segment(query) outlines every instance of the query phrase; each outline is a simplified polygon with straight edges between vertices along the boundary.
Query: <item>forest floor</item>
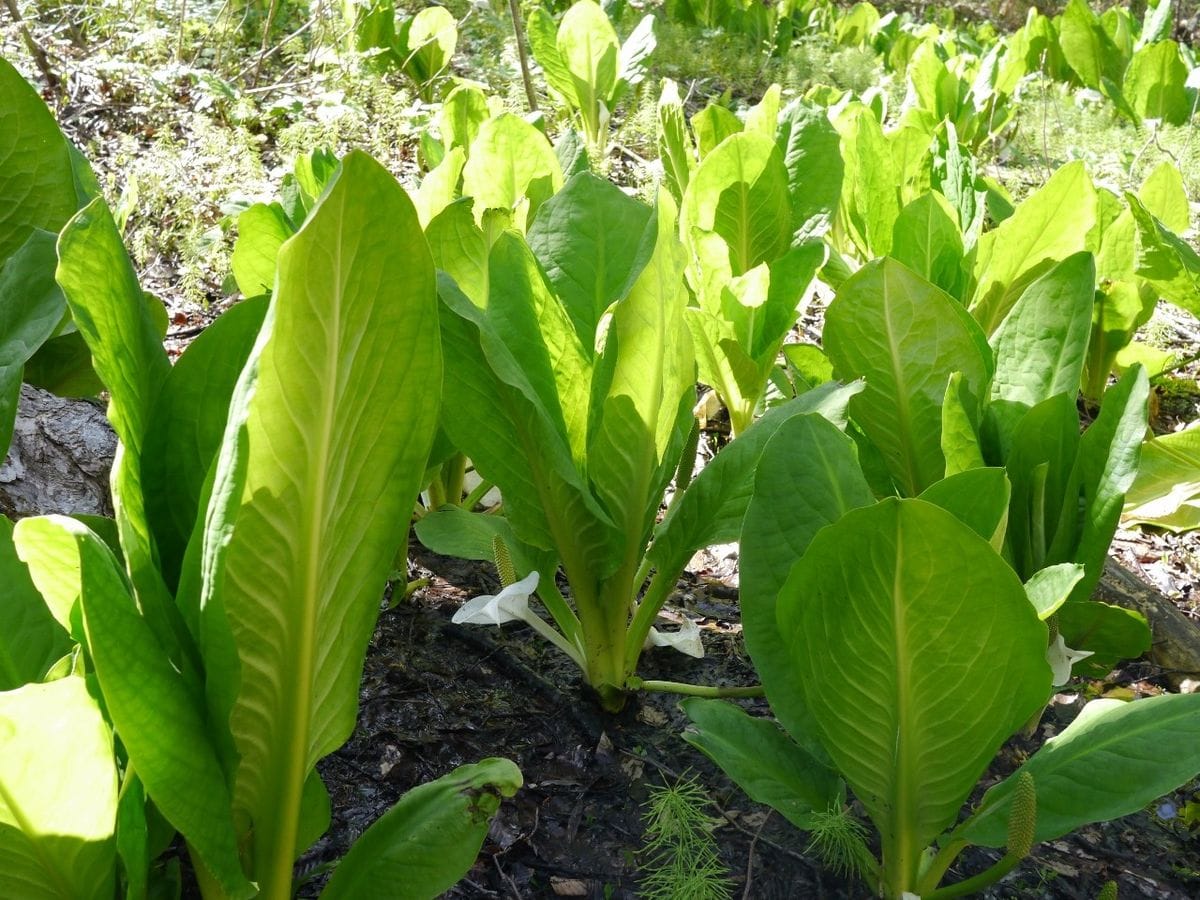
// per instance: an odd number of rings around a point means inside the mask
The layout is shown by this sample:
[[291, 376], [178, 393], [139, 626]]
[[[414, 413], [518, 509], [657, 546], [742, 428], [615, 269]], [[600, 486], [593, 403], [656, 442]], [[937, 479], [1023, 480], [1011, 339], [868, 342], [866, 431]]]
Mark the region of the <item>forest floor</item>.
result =
[[[449, 896], [467, 898], [634, 897], [649, 860], [642, 851], [644, 823], [652, 790], [695, 774], [710, 795], [712, 827], [728, 877], [729, 896], [748, 898], [861, 898], [870, 888], [822, 870], [802, 833], [737, 790], [724, 775], [680, 737], [686, 722], [671, 694], [637, 695], [621, 715], [605, 715], [581, 690], [578, 670], [522, 627], [483, 630], [451, 625], [449, 616], [463, 600], [498, 589], [491, 567], [433, 555], [413, 542], [409, 578], [430, 577], [429, 586], [394, 604], [387, 598], [366, 662], [357, 730], [350, 742], [319, 765], [333, 800], [333, 828], [301, 860], [313, 877], [300, 896], [313, 896], [326, 865], [407, 789], [481, 757], [506, 755], [520, 764], [526, 786], [500, 809], [476, 866]], [[106, 40], [82, 50], [54, 23], [32, 22], [65, 79], [64, 95], [50, 99], [65, 130], [93, 162], [122, 224], [144, 286], [166, 302], [170, 315], [169, 346], [177, 352], [234, 299], [226, 278], [237, 210], [273, 195], [295, 152], [321, 145], [365, 147], [411, 186], [417, 174], [415, 137], [431, 112], [391, 82], [325, 76], [302, 58], [281, 54], [255, 82], [218, 77], [202, 38], [194, 59], [179, 60], [170, 28], [113, 27]], [[1200, 788], [1195, 783], [1141, 812], [1035, 848], [1031, 857], [987, 897], [1094, 898], [1107, 880], [1117, 880], [1121, 897], [1200, 898]], [[1200, 197], [1200, 138], [1181, 128], [1142, 133], [1114, 122], [1109, 113], [1049, 91], [1031, 98], [1013, 135], [991, 151], [987, 169], [1020, 196], [1044, 179], [1045, 170], [1077, 157], [1118, 188], [1132, 186], [1163, 158], [1179, 165], [1193, 201]], [[753, 684], [738, 625], [736, 548], [698, 555], [669, 607], [700, 622], [707, 656], [698, 662], [660, 649], [646, 655], [642, 676], [711, 684]], [[687, 36], [668, 31], [663, 40], [674, 78], [686, 77], [696, 96], [727, 89], [748, 100], [774, 77], [801, 83], [816, 72], [855, 88], [880, 75], [866, 60], [812, 46], [788, 69], [747, 68], [727, 46], [692, 51]], [[1200, 538], [1122, 530], [1112, 550], [1117, 558], [1200, 622]], [[1055, 698], [1034, 737], [1007, 744], [974, 799], [1072, 719], [1087, 698], [1160, 692], [1168, 674], [1134, 662], [1097, 681], [1077, 682]], [[652, 155], [653, 102], [643, 98], [623, 112], [612, 169], [631, 190], [644, 191], [654, 176], [635, 161]], [[464, 34], [466, 75], [489, 82], [500, 95], [520, 98], [510, 47], [488, 26]], [[1195, 360], [1158, 384], [1160, 434], [1197, 418], [1200, 394]], [[1195, 321], [1164, 313], [1147, 326], [1145, 336], [1182, 357], [1195, 355], [1200, 339]], [[0, 52], [33, 78], [36, 72], [11, 25], [0, 29]], [[996, 859], [988, 850], [965, 854], [955, 875], [977, 872]], [[819, 334], [819, 303], [802, 326]], [[752, 712], [767, 714], [762, 701], [742, 701]]]

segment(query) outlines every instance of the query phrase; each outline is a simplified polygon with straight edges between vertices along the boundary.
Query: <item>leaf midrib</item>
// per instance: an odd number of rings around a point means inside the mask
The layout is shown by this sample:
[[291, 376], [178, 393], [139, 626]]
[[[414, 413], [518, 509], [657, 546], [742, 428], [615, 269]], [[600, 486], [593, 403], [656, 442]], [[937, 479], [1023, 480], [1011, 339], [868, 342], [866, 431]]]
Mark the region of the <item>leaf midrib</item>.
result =
[[[892, 595], [893, 631], [896, 675], [894, 705], [896, 713], [895, 774], [891, 800], [894, 858], [886, 861], [890, 866], [907, 865], [914, 857], [912, 843], [917, 830], [914, 785], [916, 781], [917, 762], [914, 757], [911, 736], [914, 730], [912, 720], [913, 707], [910, 702], [911, 680], [907, 628], [905, 587], [903, 581], [904, 540], [901, 515], [903, 511], [897, 508], [896, 536]], [[909, 872], [901, 874], [907, 884]]]

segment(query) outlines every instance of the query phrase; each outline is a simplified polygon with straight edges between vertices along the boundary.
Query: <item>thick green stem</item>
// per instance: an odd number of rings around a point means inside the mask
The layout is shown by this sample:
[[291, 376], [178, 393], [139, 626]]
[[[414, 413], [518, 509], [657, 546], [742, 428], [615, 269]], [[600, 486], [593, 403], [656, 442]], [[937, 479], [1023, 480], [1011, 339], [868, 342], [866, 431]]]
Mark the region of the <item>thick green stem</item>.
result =
[[446, 493], [440, 470], [434, 477], [430, 483], [426, 491], [428, 499], [428, 509], [435, 510], [446, 504]]
[[467, 496], [463, 501], [463, 508], [469, 511], [473, 510], [475, 506], [479, 504], [490, 490], [494, 487], [493, 483], [486, 481], [481, 481]]
[[963, 881], [937, 889], [923, 895], [924, 900], [947, 900], [976, 893], [997, 882], [1015, 868], [1024, 859], [1023, 855], [1007, 854], [995, 864], [983, 872]]
[[463, 499], [465, 474], [467, 467], [467, 458], [462, 452], [458, 452], [443, 464], [443, 473], [442, 477], [445, 487], [445, 494], [446, 502], [456, 505], [461, 504]]
[[910, 833], [902, 825], [896, 829], [890, 840], [885, 840], [882, 853], [885, 895], [890, 898], [900, 898], [906, 893], [915, 893], [918, 884], [922, 849], [915, 844]]
[[628, 666], [626, 637], [629, 626], [629, 614], [636, 563], [635, 559], [631, 565], [629, 561], [612, 576], [601, 583], [597, 590], [581, 595], [575, 581], [571, 581], [579, 614], [587, 664], [585, 674], [588, 682], [599, 696], [603, 707], [610, 712], [618, 712], [625, 704], [625, 684]]
[[624, 672], [626, 680], [633, 676], [644, 644], [655, 619], [677, 584], [679, 571], [672, 567], [668, 576], [664, 570], [656, 571], [642, 600], [636, 607], [632, 621], [628, 625], [624, 648], [626, 667]]
[[922, 875], [918, 887], [918, 894], [924, 896], [935, 890], [952, 863], [968, 845], [966, 841], [955, 839], [951, 839], [939, 849]]

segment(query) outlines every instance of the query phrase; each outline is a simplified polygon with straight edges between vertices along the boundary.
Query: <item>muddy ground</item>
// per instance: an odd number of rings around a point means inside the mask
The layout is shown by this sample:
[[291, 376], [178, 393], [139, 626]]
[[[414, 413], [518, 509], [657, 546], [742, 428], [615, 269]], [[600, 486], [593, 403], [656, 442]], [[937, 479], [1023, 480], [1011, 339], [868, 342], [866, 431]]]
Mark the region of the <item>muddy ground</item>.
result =
[[[711, 792], [713, 823], [734, 898], [859, 898], [871, 896], [869, 886], [822, 872], [803, 835], [780, 816], [749, 800], [717, 768], [679, 736], [686, 723], [672, 694], [643, 694], [618, 716], [605, 715], [582, 691], [576, 669], [523, 626], [487, 629], [452, 625], [449, 616], [464, 598], [499, 589], [489, 566], [436, 556], [413, 543], [414, 571], [434, 578], [430, 586], [382, 613], [367, 660], [357, 730], [350, 742], [319, 765], [333, 798], [333, 828], [301, 861], [310, 870], [335, 859], [408, 788], [488, 755], [506, 755], [519, 763], [526, 786], [502, 806], [476, 865], [448, 896], [459, 898], [638, 898], [644, 811], [649, 789], [693, 772]], [[1121, 897], [1194, 898], [1200, 895], [1200, 841], [1177, 822], [1162, 821], [1153, 809], [1040, 846], [1015, 873], [985, 896], [1024, 898], [1095, 898], [1106, 880], [1117, 880]], [[663, 649], [647, 653], [642, 670], [645, 677], [719, 684], [753, 684], [754, 675], [741, 643], [735, 592], [701, 574], [681, 583], [673, 603], [701, 622], [707, 654], [700, 662]], [[1080, 694], [1062, 694], [1052, 704], [1037, 737], [1006, 746], [974, 799], [1070, 720], [1082, 705]], [[1133, 665], [1086, 689], [1152, 691], [1157, 675], [1149, 666]], [[951, 877], [970, 875], [990, 865], [999, 855], [980, 850], [966, 854]], [[1181, 810], [1193, 793], [1186, 790], [1169, 799]], [[767, 714], [763, 701], [741, 701], [756, 714]], [[302, 896], [315, 896], [318, 876]]]

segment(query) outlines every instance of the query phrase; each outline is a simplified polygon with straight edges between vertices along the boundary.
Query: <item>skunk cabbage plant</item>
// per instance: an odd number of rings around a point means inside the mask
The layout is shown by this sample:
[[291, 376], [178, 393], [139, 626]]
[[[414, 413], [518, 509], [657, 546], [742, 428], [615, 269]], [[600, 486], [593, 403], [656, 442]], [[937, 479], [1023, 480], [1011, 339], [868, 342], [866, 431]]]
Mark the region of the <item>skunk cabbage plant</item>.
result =
[[[57, 278], [111, 397], [109, 415], [120, 440], [112, 481], [119, 539], [110, 545], [78, 520], [55, 516], [22, 520], [8, 539], [29, 569], [23, 579], [11, 549], [0, 553], [28, 600], [30, 578], [50, 614], [24, 618], [37, 653], [0, 654], [20, 667], [19, 686], [0, 695], [0, 735], [21, 735], [0, 766], [0, 891], [7, 896], [113, 896], [118, 878], [134, 896], [173, 876], [153, 859], [178, 830], [188, 848], [203, 897], [292, 897], [294, 860], [329, 826], [329, 798], [314, 765], [348, 738], [354, 726], [363, 660], [394, 553], [404, 536], [435, 431], [441, 379], [434, 269], [413, 205], [392, 176], [367, 156], [355, 152], [341, 162], [298, 232], [280, 245], [271, 302], [233, 313], [219, 341], [197, 342], [171, 370], [108, 209], [97, 199], [72, 219], [59, 241]], [[413, 790], [368, 830], [337, 867], [322, 897], [360, 897], [363, 883], [391, 885], [391, 897], [432, 897], [450, 887], [471, 864], [501, 797], [519, 787], [520, 776], [511, 762], [493, 758]], [[173, 470], [148, 457], [148, 447], [174, 451]], [[75, 735], [67, 762], [57, 732], [65, 727]], [[26, 634], [4, 634], [5, 644], [20, 645]]]

